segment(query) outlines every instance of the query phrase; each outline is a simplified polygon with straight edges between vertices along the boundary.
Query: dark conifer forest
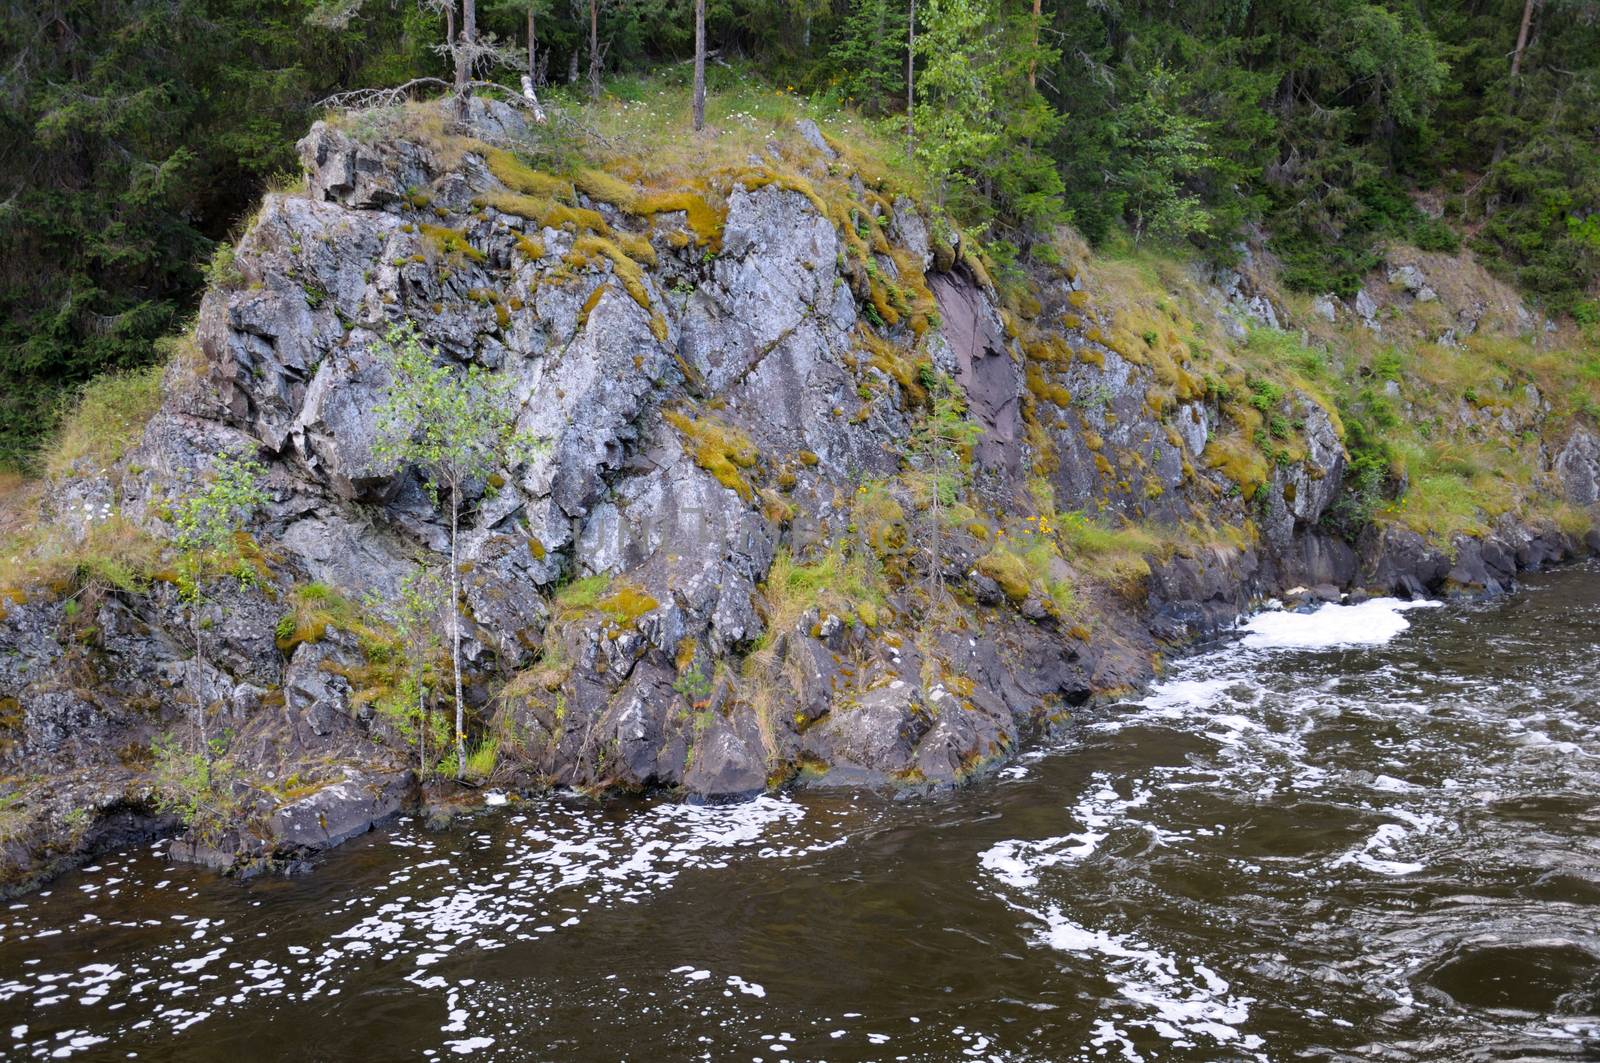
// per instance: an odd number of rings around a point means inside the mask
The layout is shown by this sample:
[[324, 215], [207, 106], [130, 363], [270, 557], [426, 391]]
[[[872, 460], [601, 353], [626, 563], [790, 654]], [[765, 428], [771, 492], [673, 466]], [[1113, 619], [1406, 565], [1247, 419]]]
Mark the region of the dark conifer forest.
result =
[[[705, 6], [709, 93], [749, 79], [906, 130], [909, 158], [957, 224], [982, 235], [989, 254], [1004, 265], [1042, 252], [1041, 235], [1066, 222], [1090, 240], [1179, 243], [1226, 263], [1246, 236], [1264, 241], [1281, 259], [1291, 287], [1349, 296], [1392, 238], [1432, 251], [1467, 245], [1547, 313], [1593, 322], [1600, 265], [1600, 4], [1592, 0], [1328, 0], [1236, 0], [1004, 4], [989, 0], [712, 0]], [[409, 0], [59, 0], [6, 6], [0, 26], [5, 48], [0, 118], [0, 462], [23, 463], [71, 390], [99, 372], [151, 363], [160, 337], [180, 331], [193, 312], [210, 263], [263, 189], [297, 171], [294, 146], [330, 93], [449, 74], [447, 5]], [[513, 85], [529, 69], [552, 106], [588, 107], [597, 64], [602, 96], [626, 96], [648, 77], [690, 89], [695, 5], [676, 0], [571, 0], [486, 0], [476, 16], [486, 50], [480, 76]]]

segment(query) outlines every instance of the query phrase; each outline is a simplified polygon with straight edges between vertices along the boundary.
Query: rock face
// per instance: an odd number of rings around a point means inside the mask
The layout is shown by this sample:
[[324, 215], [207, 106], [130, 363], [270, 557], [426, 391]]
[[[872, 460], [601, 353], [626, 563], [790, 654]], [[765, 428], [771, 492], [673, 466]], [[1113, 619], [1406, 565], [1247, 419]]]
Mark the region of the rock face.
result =
[[[46, 593], [26, 595], [0, 625], [0, 706], [14, 706], [3, 760], [71, 781], [27, 806], [36, 833], [5, 850], [14, 883], [57, 857], [170, 826], [141, 750], [200, 711], [228, 735], [236, 810], [217, 830], [191, 832], [175, 850], [217, 866], [300, 858], [362, 832], [413, 799], [412, 754], [393, 720], [374, 710], [371, 646], [349, 622], [286, 637], [285, 596], [312, 581], [352, 600], [393, 594], [419, 561], [447, 551], [448, 521], [415, 473], [374, 459], [375, 415], [388, 381], [379, 341], [406, 319], [446, 363], [509, 374], [520, 428], [548, 445], [498, 483], [469, 490], [461, 547], [468, 708], [474, 740], [497, 743], [499, 782], [603, 789], [668, 787], [698, 798], [734, 797], [795, 780], [815, 785], [950, 785], [988, 768], [1074, 707], [1145, 681], [1157, 647], [1215, 635], [1260, 596], [1297, 583], [1419, 593], [1495, 585], [1574, 546], [1507, 532], [1451, 559], [1404, 535], [1348, 544], [1320, 526], [1343, 486], [1347, 457], [1330, 414], [1307, 397], [1289, 399], [1304, 445], [1243, 493], [1214, 454], [1226, 412], [1163, 337], [1113, 335], [1067, 272], [1039, 276], [1033, 321], [1021, 335], [983, 278], [937, 240], [911, 201], [872, 193], [813, 125], [746, 172], [724, 175], [714, 203], [612, 204], [580, 190], [536, 210], [491, 145], [517, 142], [515, 114], [478, 103], [476, 140], [398, 136], [372, 143], [320, 122], [300, 145], [309, 191], [268, 197], [236, 255], [245, 282], [207, 293], [199, 320], [202, 365], [171, 371], [166, 404], [113, 474], [61, 488], [61, 513], [92, 498], [157, 531], [168, 499], [223, 450], [249, 449], [266, 461], [272, 500], [251, 532], [270, 549], [270, 578], [210, 609], [202, 658], [174, 589], [101, 594], [90, 626]], [[1089, 628], [1063, 616], [1050, 588], [1084, 579], [1062, 557], [1019, 575], [995, 540], [1000, 514], [1026, 512], [1045, 488], [1059, 511], [1087, 510], [1169, 525], [1194, 519], [1261, 529], [1250, 546], [1216, 543], [1152, 561], [1135, 594], [1092, 590]], [[901, 478], [933, 371], [949, 374], [976, 426], [969, 514], [932, 525]], [[1597, 501], [1597, 443], [1575, 434], [1554, 465], [1575, 505]], [[855, 558], [878, 575], [880, 591], [848, 593], [780, 572], [841, 572]], [[1270, 325], [1279, 311], [1240, 280], [1224, 295]], [[66, 808], [85, 805], [100, 834], [68, 831]], [[926, 587], [937, 575], [949, 602], [930, 614]]]
[[1577, 428], [1555, 459], [1555, 468], [1568, 501], [1577, 506], [1590, 506], [1600, 502], [1600, 439], [1582, 428]]

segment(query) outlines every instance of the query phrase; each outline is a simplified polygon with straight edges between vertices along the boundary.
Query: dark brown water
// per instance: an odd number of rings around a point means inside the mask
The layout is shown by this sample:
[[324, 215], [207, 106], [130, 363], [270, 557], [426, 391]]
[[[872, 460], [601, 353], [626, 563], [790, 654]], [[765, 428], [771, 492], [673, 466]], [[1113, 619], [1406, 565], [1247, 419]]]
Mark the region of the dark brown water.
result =
[[1536, 578], [1525, 593], [1493, 604], [1401, 611], [1382, 605], [1260, 619], [1240, 645], [1184, 662], [1152, 696], [1084, 723], [1077, 734], [956, 795], [904, 802], [871, 795], [803, 795], [736, 806], [513, 804], [451, 834], [430, 834], [407, 822], [333, 855], [314, 876], [239, 885], [165, 863], [159, 848], [110, 858], [0, 909], [0, 1054], [16, 1059], [309, 1060], [448, 1058], [587, 1060], [1463, 1060], [1600, 1059], [1600, 568]]

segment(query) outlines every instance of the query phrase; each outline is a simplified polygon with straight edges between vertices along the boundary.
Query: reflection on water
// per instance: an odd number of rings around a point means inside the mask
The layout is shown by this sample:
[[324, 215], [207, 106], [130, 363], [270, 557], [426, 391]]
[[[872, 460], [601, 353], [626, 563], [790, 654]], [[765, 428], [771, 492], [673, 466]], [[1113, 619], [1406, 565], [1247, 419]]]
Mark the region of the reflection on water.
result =
[[407, 821], [334, 854], [314, 876], [239, 885], [165, 863], [159, 846], [110, 858], [0, 909], [0, 1054], [18, 1058], [211, 1060], [393, 1058], [737, 1060], [1584, 1059], [1600, 1054], [1600, 568], [1540, 577], [1525, 594], [1494, 603], [1419, 611], [1390, 603], [1257, 618], [1236, 645], [1183, 663], [1150, 696], [1086, 720], [1075, 735], [958, 794], [911, 802], [864, 794], [806, 794], [727, 807], [540, 801], [496, 810], [458, 830], [434, 835]]

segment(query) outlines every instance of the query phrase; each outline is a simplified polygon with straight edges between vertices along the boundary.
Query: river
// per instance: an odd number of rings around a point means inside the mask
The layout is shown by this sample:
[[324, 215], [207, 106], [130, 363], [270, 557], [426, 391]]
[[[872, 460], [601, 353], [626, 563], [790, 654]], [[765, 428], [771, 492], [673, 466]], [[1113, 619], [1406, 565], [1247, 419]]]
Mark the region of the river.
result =
[[544, 800], [513, 802], [442, 834], [404, 820], [330, 855], [313, 875], [235, 883], [165, 861], [161, 844], [107, 858], [0, 907], [0, 1055], [13, 1059], [304, 1060], [1386, 1060], [1600, 1059], [1600, 566], [1531, 577], [1516, 596], [1466, 605], [1404, 607], [1395, 601], [1257, 616], [1231, 645], [1181, 661], [1146, 697], [1102, 711], [992, 777], [953, 794], [915, 799], [860, 793], [801, 793], [724, 807]]

